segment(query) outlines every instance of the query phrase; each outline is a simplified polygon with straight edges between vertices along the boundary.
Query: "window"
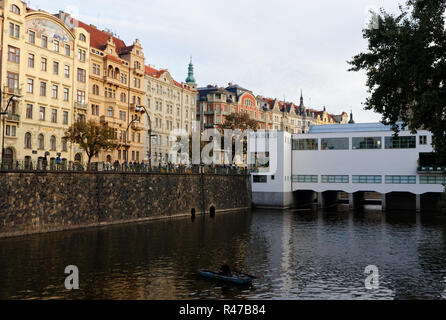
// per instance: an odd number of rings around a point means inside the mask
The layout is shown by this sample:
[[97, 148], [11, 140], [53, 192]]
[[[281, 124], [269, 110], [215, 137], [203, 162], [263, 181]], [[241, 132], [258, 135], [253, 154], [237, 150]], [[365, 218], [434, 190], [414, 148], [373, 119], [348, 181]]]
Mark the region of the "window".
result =
[[26, 109], [26, 118], [28, 119], [32, 119], [33, 115], [33, 105], [29, 104], [27, 104]]
[[47, 60], [46, 58], [42, 58], [41, 61], [41, 70], [43, 71], [47, 71]]
[[422, 145], [427, 145], [427, 136], [419, 136], [419, 144]]
[[65, 64], [64, 70], [64, 74], [65, 78], [69, 78], [70, 76], [70, 66], [66, 65]]
[[44, 149], [44, 138], [43, 134], [39, 134], [38, 139], [38, 141], [39, 149], [42, 150]]
[[53, 73], [56, 75], [58, 75], [59, 71], [59, 63], [57, 62], [53, 62]]
[[9, 62], [18, 63], [16, 64], [20, 63], [20, 49], [12, 46], [8, 46], [8, 60]]
[[321, 141], [321, 150], [348, 150], [349, 148], [349, 138], [322, 138]]
[[63, 124], [66, 124], [64, 125], [68, 124], [68, 119], [69, 115], [68, 111], [63, 111]]
[[296, 139], [294, 140], [293, 141], [293, 150], [318, 150], [318, 139]]
[[78, 67], [77, 78], [79, 82], [81, 82], [85, 83], [86, 81], [86, 70], [79, 68]]
[[126, 94], [125, 93], [121, 93], [120, 98], [121, 102], [125, 103], [126, 101]]
[[353, 175], [352, 178], [352, 183], [369, 184], [381, 184], [382, 182], [382, 176], [364, 175]]
[[97, 64], [93, 63], [93, 74], [98, 75], [100, 75], [100, 66]]
[[124, 111], [120, 111], [120, 115], [119, 116], [120, 120], [125, 121], [126, 119], [126, 112]]
[[85, 62], [86, 60], [86, 51], [81, 49], [79, 49], [78, 54], [78, 58], [81, 62]]
[[52, 109], [51, 120], [51, 122], [56, 123], [57, 123], [57, 111], [56, 109]]
[[5, 135], [11, 137], [15, 137], [16, 135], [16, 126], [8, 125], [6, 125]]
[[77, 90], [77, 102], [81, 104], [85, 104], [85, 91]]
[[396, 137], [393, 136], [389, 137], [385, 137], [385, 148], [388, 149], [405, 149], [416, 148], [416, 137], [414, 136], [400, 136]]
[[140, 143], [141, 141], [141, 135], [139, 132], [137, 135], [137, 142]]
[[99, 114], [99, 106], [97, 105], [92, 105], [92, 115], [94, 115], [98, 116]]
[[267, 183], [267, 176], [263, 175], [254, 175], [253, 178], [253, 182], [256, 183]]
[[388, 184], [416, 184], [416, 176], [396, 176], [390, 175], [385, 177], [385, 183]]
[[7, 78], [8, 88], [11, 89], [18, 89], [19, 87], [19, 75], [15, 73], [7, 72]]
[[41, 40], [41, 45], [43, 48], [47, 48], [48, 46], [48, 39], [47, 37], [42, 35]]
[[10, 23], [9, 26], [9, 35], [12, 37], [19, 38], [20, 36], [20, 26], [18, 25], [13, 24], [15, 23]]
[[99, 95], [99, 86], [97, 85], [93, 85], [92, 90], [92, 94], [97, 95]]
[[303, 183], [318, 183], [318, 176], [316, 175], [293, 175], [292, 178], [292, 182]]
[[79, 40], [80, 40], [84, 42], [86, 41], [86, 36], [85, 35], [81, 33], [79, 36]]
[[33, 93], [34, 91], [34, 80], [32, 79], [28, 79], [27, 82], [27, 93]]
[[40, 95], [42, 96], [46, 96], [46, 84], [45, 82], [41, 82], [40, 87]]
[[321, 180], [322, 183], [349, 183], [349, 176], [347, 175], [322, 175]]
[[26, 149], [30, 149], [32, 148], [31, 141], [31, 135], [28, 131], [25, 135], [25, 139], [24, 144]]
[[34, 68], [35, 62], [35, 58], [34, 54], [29, 54], [28, 57], [28, 67], [30, 68]]
[[67, 144], [67, 140], [63, 138], [61, 139], [62, 149], [63, 152], [67, 152], [68, 151]]
[[446, 176], [440, 176], [431, 175], [427, 176], [420, 176], [420, 184], [446, 184]]
[[51, 136], [50, 141], [50, 150], [52, 151], [56, 151], [56, 138], [55, 136]]
[[55, 40], [53, 40], [54, 51], [57, 52], [59, 52], [59, 41]]
[[107, 111], [107, 116], [109, 117], [113, 117], [113, 108], [111, 107], [109, 107]]
[[39, 112], [39, 119], [41, 120], [45, 120], [45, 107], [42, 107], [41, 105]]
[[70, 45], [66, 44], [65, 47], [65, 54], [66, 56], [70, 56], [71, 54], [71, 49]]
[[381, 149], [381, 144], [382, 140], [381, 137], [355, 137], [353, 138], [352, 139], [352, 148], [353, 150], [358, 149]]
[[20, 10], [18, 6], [13, 4], [12, 6], [11, 4], [10, 11], [17, 14], [20, 14]]
[[65, 101], [69, 101], [69, 88], [64, 88], [64, 95], [63, 100]]
[[35, 44], [35, 32], [30, 30], [28, 31], [29, 37], [29, 43], [34, 44]]

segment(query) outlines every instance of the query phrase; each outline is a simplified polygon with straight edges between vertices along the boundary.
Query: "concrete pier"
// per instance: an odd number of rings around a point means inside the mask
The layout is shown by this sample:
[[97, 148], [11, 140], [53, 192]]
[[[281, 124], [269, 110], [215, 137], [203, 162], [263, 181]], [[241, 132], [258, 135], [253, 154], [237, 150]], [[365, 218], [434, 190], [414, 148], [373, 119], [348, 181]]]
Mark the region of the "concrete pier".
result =
[[325, 192], [319, 192], [318, 195], [318, 207], [323, 209], [331, 207], [337, 204], [338, 200], [338, 191], [327, 191]]

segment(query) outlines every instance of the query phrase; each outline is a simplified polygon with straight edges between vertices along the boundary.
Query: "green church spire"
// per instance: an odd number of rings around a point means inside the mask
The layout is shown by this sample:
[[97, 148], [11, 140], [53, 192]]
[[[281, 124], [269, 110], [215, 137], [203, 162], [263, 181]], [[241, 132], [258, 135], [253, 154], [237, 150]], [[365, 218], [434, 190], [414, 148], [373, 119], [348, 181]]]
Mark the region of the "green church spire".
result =
[[194, 76], [194, 69], [192, 61], [192, 57], [191, 56], [188, 71], [188, 76], [186, 80], [186, 83], [195, 84], [196, 82]]

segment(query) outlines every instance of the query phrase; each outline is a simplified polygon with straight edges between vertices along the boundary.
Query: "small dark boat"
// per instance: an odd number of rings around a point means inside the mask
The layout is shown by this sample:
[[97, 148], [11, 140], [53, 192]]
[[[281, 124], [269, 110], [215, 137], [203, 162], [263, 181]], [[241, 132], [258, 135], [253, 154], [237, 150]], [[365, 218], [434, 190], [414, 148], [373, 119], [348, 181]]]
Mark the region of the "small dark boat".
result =
[[231, 276], [225, 276], [213, 271], [207, 270], [198, 270], [198, 274], [204, 277], [212, 279], [217, 280], [228, 282], [230, 283], [243, 285], [250, 284], [254, 278], [250, 276], [242, 274], [231, 274]]

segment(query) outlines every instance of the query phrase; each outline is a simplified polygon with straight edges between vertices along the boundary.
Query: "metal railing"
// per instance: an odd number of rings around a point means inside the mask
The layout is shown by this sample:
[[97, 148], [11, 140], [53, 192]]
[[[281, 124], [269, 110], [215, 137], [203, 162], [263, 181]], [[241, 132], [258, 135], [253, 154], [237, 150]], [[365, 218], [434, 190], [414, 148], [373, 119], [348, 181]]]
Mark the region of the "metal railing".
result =
[[156, 165], [151, 167], [145, 163], [142, 164], [138, 163], [115, 164], [100, 162], [92, 163], [88, 164], [70, 161], [64, 161], [58, 163], [53, 159], [47, 161], [43, 160], [7, 160], [0, 164], [0, 171], [13, 172], [28, 172], [32, 171], [39, 172], [108, 172], [131, 173], [150, 173], [173, 174], [180, 174], [233, 175], [247, 175], [251, 172], [245, 168], [230, 166], [178, 165]]

